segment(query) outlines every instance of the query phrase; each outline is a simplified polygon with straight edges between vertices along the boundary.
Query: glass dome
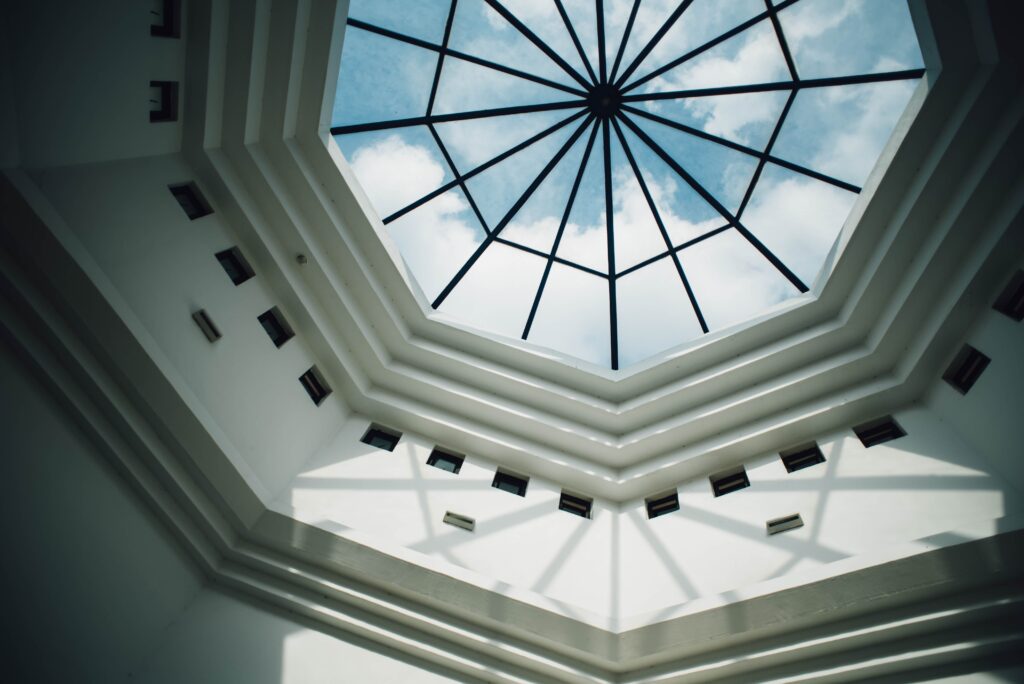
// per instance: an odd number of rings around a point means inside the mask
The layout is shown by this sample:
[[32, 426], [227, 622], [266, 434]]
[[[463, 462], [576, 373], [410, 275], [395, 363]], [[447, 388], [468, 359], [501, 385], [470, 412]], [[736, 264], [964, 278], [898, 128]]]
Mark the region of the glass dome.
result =
[[535, 343], [614, 370], [763, 313], [811, 287], [924, 70], [907, 4], [888, 0], [485, 0], [353, 0], [343, 50], [331, 131], [431, 306], [475, 328]]

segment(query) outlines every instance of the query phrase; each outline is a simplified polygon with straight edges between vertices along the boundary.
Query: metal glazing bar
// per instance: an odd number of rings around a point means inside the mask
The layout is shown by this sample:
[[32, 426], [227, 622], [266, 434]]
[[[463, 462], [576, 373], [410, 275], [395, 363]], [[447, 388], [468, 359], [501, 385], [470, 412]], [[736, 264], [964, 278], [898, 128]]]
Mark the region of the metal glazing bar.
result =
[[767, 12], [769, 13], [772, 25], [777, 39], [784, 56], [790, 76], [795, 82], [800, 80], [788, 43], [786, 39], [779, 19], [777, 15], [777, 10], [772, 4], [772, 0], [764, 0]]
[[608, 280], [609, 288], [609, 312], [611, 367], [613, 371], [618, 369], [617, 303], [615, 265], [614, 240], [614, 208], [610, 146], [610, 136], [608, 119], [604, 119], [602, 127], [603, 158], [604, 170], [607, 243], [609, 276]]
[[579, 187], [584, 176], [597, 133], [598, 126], [595, 122], [593, 127], [582, 158], [579, 170], [574, 180], [561, 221], [552, 246], [544, 271], [522, 334], [522, 339], [527, 339], [530, 331], [545, 287], [554, 262], [565, 264], [605, 278], [610, 276], [559, 258], [555, 255], [559, 246], [573, 206]]
[[560, 121], [478, 166], [466, 173], [445, 184], [403, 208], [384, 218], [383, 223], [387, 224], [456, 186], [461, 181], [467, 180], [553, 133], [575, 120], [585, 115], [587, 110], [582, 110]]
[[547, 252], [518, 243], [509, 240], [501, 237], [496, 237], [495, 242], [501, 244], [547, 259], [554, 263], [556, 263], [605, 279], [608, 275], [597, 270], [563, 258], [552, 256]]
[[693, 0], [682, 0], [677, 7], [641, 51], [637, 55], [626, 70], [622, 74], [616, 82], [615, 85], [621, 88], [623, 84], [633, 73], [653, 50], [675, 23], [687, 8], [692, 4]]
[[570, 37], [592, 82], [597, 83], [597, 77], [568, 15], [561, 0], [554, 0], [559, 13]]
[[444, 61], [458, 0], [451, 0], [449, 13], [446, 22], [441, 46], [439, 47], [436, 67], [428, 99], [426, 114], [430, 115], [432, 112]]
[[483, 253], [489, 245], [493, 243], [500, 233], [508, 224], [525, 203], [578, 139], [593, 119], [593, 115], [588, 115], [584, 121], [572, 134], [546, 165], [490, 233], [478, 247], [458, 272], [435, 299], [431, 307], [437, 309], [466, 274]]
[[677, 253], [672, 250], [673, 246], [667, 230], [663, 222], [655, 202], [651, 194], [624, 135], [617, 121], [613, 119], [612, 121], [616, 134], [643, 194], [654, 217], [666, 247], [669, 252], [685, 290], [693, 310], [704, 333], [710, 332], [708, 327]]
[[435, 142], [452, 172], [458, 185], [461, 189], [485, 233], [489, 234], [490, 230], [469, 189], [465, 182], [465, 177], [461, 176], [455, 164], [442, 140], [433, 125], [428, 125], [428, 128]]
[[620, 278], [651, 264], [674, 253], [680, 252], [686, 248], [692, 246], [732, 228], [732, 224], [725, 224], [675, 247], [670, 250], [658, 254], [628, 268], [616, 275]]
[[585, 88], [589, 87], [589, 83], [570, 65], [549, 46], [535, 34], [497, 0], [483, 0], [488, 4], [529, 40], [540, 49], [565, 72]]
[[640, 4], [640, 0], [634, 0], [624, 31], [608, 80], [614, 82], [622, 59], [624, 55], [624, 51], [629, 39]]
[[[560, 83], [456, 50], [446, 48], [446, 56], [458, 59], [560, 90], [581, 96], [585, 95], [585, 91]], [[359, 20], [350, 18], [347, 23], [351, 26], [428, 50], [438, 52], [442, 49], [439, 45], [413, 37]]]
[[766, 162], [782, 128], [797, 94], [797, 90], [793, 90], [789, 95], [782, 111], [765, 148], [764, 154], [761, 158], [749, 183], [736, 215], [738, 220], [741, 218], [752, 195], [754, 189], [763, 171]]
[[415, 117], [332, 127], [330, 132], [334, 135], [374, 131], [413, 126], [509, 115], [583, 107], [587, 105], [585, 101], [577, 100], [560, 102], [487, 109], [445, 114], [433, 114], [429, 116]]
[[605, 32], [603, 0], [595, 0], [596, 23], [598, 43], [598, 53], [599, 65], [600, 83], [607, 83], [606, 51]]

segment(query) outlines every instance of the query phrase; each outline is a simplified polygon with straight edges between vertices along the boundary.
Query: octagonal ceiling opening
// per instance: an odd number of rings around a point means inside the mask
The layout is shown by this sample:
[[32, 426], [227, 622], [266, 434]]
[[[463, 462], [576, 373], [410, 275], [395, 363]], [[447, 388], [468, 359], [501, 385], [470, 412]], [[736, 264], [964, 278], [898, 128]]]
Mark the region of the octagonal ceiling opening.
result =
[[352, 0], [332, 117], [332, 133], [418, 285], [434, 308], [474, 328], [532, 343], [617, 370], [773, 310], [814, 285], [862, 188], [905, 109], [925, 69], [907, 5], [889, 0], [607, 0], [423, 0]]

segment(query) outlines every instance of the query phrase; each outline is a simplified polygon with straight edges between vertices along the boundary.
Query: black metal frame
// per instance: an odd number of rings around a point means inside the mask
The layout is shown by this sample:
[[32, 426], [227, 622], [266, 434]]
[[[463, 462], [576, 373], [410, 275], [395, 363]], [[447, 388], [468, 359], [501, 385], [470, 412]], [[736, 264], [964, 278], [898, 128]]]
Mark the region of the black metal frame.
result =
[[[630, 79], [694, 0], [681, 0], [670, 16], [626, 66], [622, 60], [641, 0], [634, 0], [615, 58], [609, 69], [606, 58], [603, 1], [595, 0], [599, 60], [596, 72], [561, 1], [553, 0], [587, 74], [581, 74], [497, 0], [483, 0], [560, 68], [575, 85], [560, 83], [449, 48], [448, 44], [458, 0], [452, 0], [440, 46], [350, 17], [347, 25], [436, 52], [437, 62], [425, 116], [331, 127], [332, 134], [338, 135], [426, 125], [455, 179], [382, 219], [386, 225], [455, 187], [460, 187], [486, 235], [483, 241], [431, 304], [435, 309], [440, 306], [491, 244], [499, 243], [548, 259], [521, 337], [528, 338], [554, 262], [607, 279], [609, 290], [610, 352], [612, 369], [618, 369], [617, 279], [663, 258], [671, 258], [700, 327], [706, 334], [710, 330], [679, 257], [680, 251], [729, 229], [735, 230], [801, 293], [809, 288], [787, 265], [742, 224], [742, 217], [767, 162], [856, 194], [861, 188], [773, 155], [772, 150], [798, 93], [804, 89], [921, 78], [925, 70], [919, 69], [815, 79], [800, 78], [777, 13], [800, 0], [786, 0], [775, 5], [765, 0], [765, 11], [637, 79]], [[637, 88], [767, 19], [772, 24], [790, 75], [789, 81], [644, 94], [629, 94]], [[788, 90], [788, 97], [764, 150], [755, 149], [637, 108], [634, 103], [668, 99], [678, 99]], [[442, 114], [432, 112], [445, 58], [458, 59], [547, 86], [577, 97], [569, 100]], [[757, 158], [757, 166], [734, 215], [632, 119], [643, 118]], [[723, 225], [681, 245], [674, 247], [623, 131], [624, 125], [723, 217]], [[439, 123], [558, 110], [576, 110], [564, 119], [467, 172], [460, 173], [434, 126]], [[613, 131], [639, 184], [665, 242], [666, 251], [617, 273], [614, 265], [614, 204], [610, 148]], [[488, 226], [465, 181], [582, 118], [582, 122], [495, 227]], [[546, 252], [503, 239], [500, 235], [531, 195], [589, 127], [590, 133], [552, 248]], [[599, 131], [602, 143], [608, 259], [607, 274], [556, 255]]]

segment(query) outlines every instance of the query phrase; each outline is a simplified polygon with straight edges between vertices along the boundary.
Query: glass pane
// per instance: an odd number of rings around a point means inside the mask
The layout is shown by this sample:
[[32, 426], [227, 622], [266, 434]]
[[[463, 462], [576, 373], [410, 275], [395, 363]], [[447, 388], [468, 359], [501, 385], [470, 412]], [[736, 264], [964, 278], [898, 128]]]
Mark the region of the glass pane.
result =
[[643, 360], [659, 352], [696, 338], [703, 334], [674, 262], [670, 257], [665, 257], [616, 280], [619, 351], [620, 368]]
[[548, 347], [607, 368], [610, 364], [610, 345], [608, 283], [606, 279], [591, 275], [570, 267], [555, 263], [550, 272], [528, 340], [537, 344]]
[[769, 140], [788, 97], [788, 92], [776, 91], [653, 101], [637, 103], [639, 107], [651, 113], [692, 127], [716, 136], [763, 151]]
[[350, 0], [349, 17], [440, 45], [443, 39], [444, 29], [452, 0], [417, 0], [414, 4], [404, 0]]
[[652, 212], [650, 206], [614, 132], [612, 132], [611, 156], [614, 210], [613, 220], [616, 273], [620, 273], [628, 268], [666, 251], [668, 247]]
[[464, 60], [451, 58], [444, 61], [433, 111], [438, 114], [463, 112], [487, 109], [580, 100], [578, 96]]
[[564, 232], [556, 253], [558, 257], [604, 273], [608, 272], [608, 251], [605, 210], [605, 192], [602, 143], [599, 131], [593, 148]]
[[502, 4], [510, 11], [585, 79], [588, 79], [587, 72], [553, 0], [503, 0]]
[[459, 170], [463, 174], [562, 121], [579, 110], [557, 110], [509, 116], [490, 117], [436, 124], [435, 127]]

